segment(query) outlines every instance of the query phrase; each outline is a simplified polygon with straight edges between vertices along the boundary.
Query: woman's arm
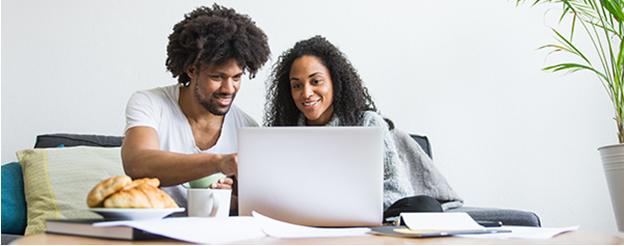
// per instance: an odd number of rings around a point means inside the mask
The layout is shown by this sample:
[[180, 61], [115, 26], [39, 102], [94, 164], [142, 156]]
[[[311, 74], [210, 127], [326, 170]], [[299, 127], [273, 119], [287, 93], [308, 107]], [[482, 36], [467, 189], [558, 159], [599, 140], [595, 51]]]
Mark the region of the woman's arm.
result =
[[381, 115], [371, 111], [366, 111], [364, 116], [362, 125], [369, 127], [382, 127], [384, 134], [384, 211], [391, 205], [398, 200], [405, 197], [415, 195], [415, 193], [408, 177], [408, 168], [401, 160], [395, 143], [387, 123]]

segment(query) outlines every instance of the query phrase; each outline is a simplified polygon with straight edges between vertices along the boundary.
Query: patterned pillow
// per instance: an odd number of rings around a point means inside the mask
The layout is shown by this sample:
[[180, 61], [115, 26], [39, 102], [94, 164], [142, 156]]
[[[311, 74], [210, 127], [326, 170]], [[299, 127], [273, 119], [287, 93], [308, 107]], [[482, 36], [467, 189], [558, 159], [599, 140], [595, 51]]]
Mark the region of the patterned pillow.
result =
[[29, 149], [21, 150], [16, 153], [23, 169], [24, 183], [24, 189], [27, 206], [27, 224], [25, 235], [30, 235], [45, 232], [47, 219], [56, 219], [102, 218], [101, 216], [89, 211], [86, 202], [86, 197], [89, 191], [99, 182], [110, 177], [124, 174], [119, 147], [112, 148], [80, 146], [78, 147]]

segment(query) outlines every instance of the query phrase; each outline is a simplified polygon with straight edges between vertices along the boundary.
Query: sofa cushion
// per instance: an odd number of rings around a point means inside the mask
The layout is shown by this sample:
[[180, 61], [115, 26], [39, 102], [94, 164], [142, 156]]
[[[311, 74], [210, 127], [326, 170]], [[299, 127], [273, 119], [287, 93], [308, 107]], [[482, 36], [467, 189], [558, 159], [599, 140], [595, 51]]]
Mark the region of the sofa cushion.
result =
[[538, 215], [532, 212], [513, 209], [493, 208], [476, 207], [464, 206], [465, 207], [456, 208], [445, 211], [448, 212], [465, 212], [469, 214], [474, 220], [479, 221], [499, 221], [503, 223], [503, 225], [524, 226], [541, 227], [541, 223]]
[[28, 220], [25, 235], [30, 235], [45, 232], [47, 219], [66, 219], [99, 218], [102, 217], [89, 211], [86, 202], [86, 197], [89, 191], [99, 182], [110, 177], [124, 174], [121, 160], [119, 147], [111, 148], [80, 146], [78, 147], [31, 149], [18, 151], [17, 156], [23, 168], [24, 188], [27, 205], [27, 216]]
[[24, 230], [26, 226], [26, 204], [24, 192], [22, 170], [21, 164], [17, 162], [13, 162], [1, 166], [1, 204], [2, 208], [1, 221], [1, 230], [4, 235], [6, 233], [11, 234], [24, 234]]
[[56, 134], [43, 134], [37, 136], [36, 141], [34, 148], [49, 148], [56, 147], [62, 145], [66, 147], [81, 146], [88, 146], [111, 147], [119, 147], [122, 143], [123, 137], [119, 136], [91, 135], [79, 134], [74, 134], [58, 133]]

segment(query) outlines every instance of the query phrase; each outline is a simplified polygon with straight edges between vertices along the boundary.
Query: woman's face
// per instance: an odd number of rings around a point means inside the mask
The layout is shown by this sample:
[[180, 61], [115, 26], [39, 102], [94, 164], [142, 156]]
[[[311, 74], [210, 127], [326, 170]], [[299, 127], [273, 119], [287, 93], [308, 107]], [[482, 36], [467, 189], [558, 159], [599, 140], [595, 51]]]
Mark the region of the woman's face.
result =
[[292, 64], [289, 77], [290, 77], [291, 94], [298, 109], [304, 114], [307, 119], [307, 125], [316, 126], [326, 125], [330, 120], [333, 114], [333, 86], [329, 71], [317, 57], [305, 55], [295, 60]]

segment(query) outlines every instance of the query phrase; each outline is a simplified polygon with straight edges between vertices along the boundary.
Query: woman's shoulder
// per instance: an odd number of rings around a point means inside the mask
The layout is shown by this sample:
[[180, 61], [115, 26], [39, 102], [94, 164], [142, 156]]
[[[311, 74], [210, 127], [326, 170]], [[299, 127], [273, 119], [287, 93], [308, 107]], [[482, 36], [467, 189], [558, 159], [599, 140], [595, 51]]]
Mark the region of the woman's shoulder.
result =
[[387, 124], [383, 117], [379, 114], [373, 111], [368, 110], [363, 112], [362, 122], [361, 126], [378, 126], [387, 127]]

